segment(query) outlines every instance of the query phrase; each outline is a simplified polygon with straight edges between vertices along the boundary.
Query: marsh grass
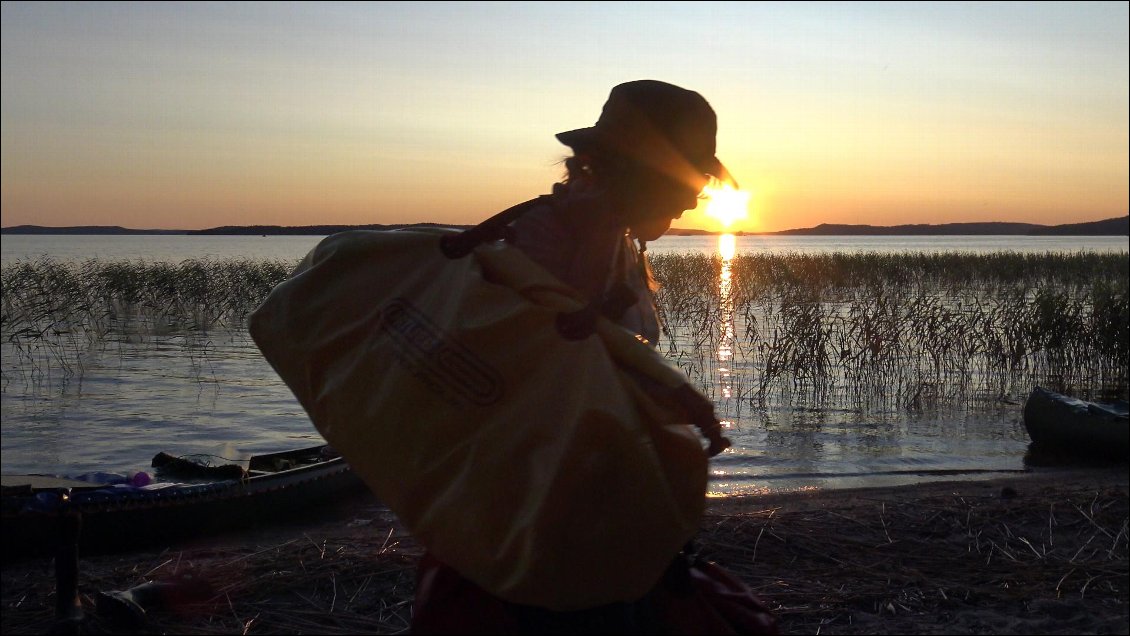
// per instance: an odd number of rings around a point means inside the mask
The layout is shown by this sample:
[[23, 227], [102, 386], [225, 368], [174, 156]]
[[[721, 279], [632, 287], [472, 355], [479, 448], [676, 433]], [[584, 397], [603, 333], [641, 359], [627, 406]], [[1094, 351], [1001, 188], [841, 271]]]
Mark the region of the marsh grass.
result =
[[[1129, 353], [1128, 254], [918, 253], [742, 253], [729, 260], [703, 254], [664, 254], [651, 256], [661, 288], [656, 299], [664, 327], [659, 349], [682, 368], [710, 398], [757, 407], [785, 395], [816, 405], [835, 402], [855, 407], [927, 408], [940, 401], [968, 400], [971, 396], [1014, 397], [1038, 383], [1085, 397], [1126, 398]], [[0, 271], [0, 334], [5, 352], [4, 377], [49, 384], [82, 374], [84, 361], [113, 347], [136, 346], [176, 336], [190, 356], [207, 354], [212, 334], [243, 329], [246, 317], [293, 268], [294, 263], [256, 260], [190, 260], [179, 263], [92, 260], [71, 264], [43, 258], [6, 265]]]
[[1035, 382], [1081, 396], [1101, 399], [1126, 398], [1129, 323], [1127, 254], [1003, 253], [920, 253], [740, 254], [729, 260], [700, 254], [653, 255], [651, 263], [662, 286], [657, 299], [665, 330], [659, 347], [716, 400], [725, 395], [763, 406], [775, 396], [800, 394], [817, 405], [833, 401], [853, 407], [925, 408], [941, 401], [1023, 397]]
[[17, 376], [32, 386], [63, 384], [82, 372], [86, 360], [112, 350], [178, 339], [189, 356], [203, 355], [210, 349], [212, 333], [242, 329], [247, 315], [293, 268], [294, 262], [239, 260], [188, 260], [180, 263], [90, 260], [80, 263], [61, 262], [46, 258], [4, 265], [0, 272], [0, 337], [6, 358], [3, 370], [5, 384]]

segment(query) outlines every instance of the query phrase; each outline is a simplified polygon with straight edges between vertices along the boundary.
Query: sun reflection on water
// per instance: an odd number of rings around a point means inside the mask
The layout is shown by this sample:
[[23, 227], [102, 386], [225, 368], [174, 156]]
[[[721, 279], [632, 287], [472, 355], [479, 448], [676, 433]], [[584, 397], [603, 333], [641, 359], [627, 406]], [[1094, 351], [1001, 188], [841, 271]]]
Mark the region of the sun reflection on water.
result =
[[[733, 379], [732, 372], [734, 332], [734, 304], [732, 294], [732, 262], [736, 249], [736, 237], [728, 233], [719, 236], [718, 250], [721, 257], [721, 266], [719, 282], [720, 316], [718, 347], [716, 353], [720, 383], [721, 395], [725, 400], [733, 397]], [[733, 422], [723, 421], [723, 427], [732, 428]]]

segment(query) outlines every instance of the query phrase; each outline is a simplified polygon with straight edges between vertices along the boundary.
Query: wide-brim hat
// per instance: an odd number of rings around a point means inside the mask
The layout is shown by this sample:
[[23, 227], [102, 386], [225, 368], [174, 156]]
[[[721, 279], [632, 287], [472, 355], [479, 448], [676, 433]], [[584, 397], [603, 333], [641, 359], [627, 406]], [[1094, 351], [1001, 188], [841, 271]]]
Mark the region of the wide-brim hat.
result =
[[613, 88], [598, 120], [593, 126], [559, 133], [555, 138], [579, 152], [612, 151], [629, 157], [688, 184], [701, 184], [704, 178], [712, 177], [737, 187], [737, 182], [716, 156], [717, 117], [711, 106], [699, 93], [657, 80], [638, 80], [617, 85]]

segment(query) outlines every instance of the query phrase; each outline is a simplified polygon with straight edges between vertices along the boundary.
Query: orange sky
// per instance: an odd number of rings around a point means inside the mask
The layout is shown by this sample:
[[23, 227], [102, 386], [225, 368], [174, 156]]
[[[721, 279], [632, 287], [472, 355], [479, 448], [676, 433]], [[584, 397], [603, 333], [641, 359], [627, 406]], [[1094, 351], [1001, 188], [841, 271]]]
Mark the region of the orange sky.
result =
[[[2, 184], [2, 223], [187, 229], [250, 224], [474, 223], [516, 202], [546, 192], [560, 175], [564, 152], [553, 133], [593, 124], [612, 85], [647, 76], [701, 91], [719, 113], [719, 156], [752, 194], [749, 220], [732, 229], [772, 231], [830, 223], [892, 224], [997, 221], [1073, 223], [1126, 215], [1129, 174], [1127, 3], [595, 3], [336, 3], [289, 4], [101, 3], [73, 4], [5, 2], [2, 6]], [[720, 229], [697, 210], [674, 226]]]

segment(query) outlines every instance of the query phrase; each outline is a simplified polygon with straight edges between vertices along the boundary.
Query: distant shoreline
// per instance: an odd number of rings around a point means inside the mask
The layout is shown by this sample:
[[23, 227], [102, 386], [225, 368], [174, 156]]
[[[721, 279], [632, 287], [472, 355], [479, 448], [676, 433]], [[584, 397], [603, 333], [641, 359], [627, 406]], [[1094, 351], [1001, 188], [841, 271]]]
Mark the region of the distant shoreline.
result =
[[[900, 225], [890, 226], [823, 224], [810, 228], [793, 229], [775, 232], [732, 232], [740, 236], [843, 236], [1010, 235], [1033, 236], [1044, 235], [1067, 236], [1130, 236], [1130, 215], [1093, 222], [1058, 225], [998, 222]], [[418, 223], [410, 224], [379, 225], [247, 226], [228, 226], [199, 230], [130, 229], [118, 226], [79, 226], [57, 227], [24, 225], [0, 228], [0, 234], [9, 235], [233, 235], [240, 236], [327, 235], [350, 230], [388, 230], [443, 227], [462, 230], [473, 226]], [[665, 236], [717, 236], [728, 232], [691, 229], [671, 229]]]

